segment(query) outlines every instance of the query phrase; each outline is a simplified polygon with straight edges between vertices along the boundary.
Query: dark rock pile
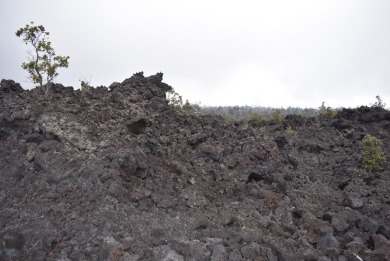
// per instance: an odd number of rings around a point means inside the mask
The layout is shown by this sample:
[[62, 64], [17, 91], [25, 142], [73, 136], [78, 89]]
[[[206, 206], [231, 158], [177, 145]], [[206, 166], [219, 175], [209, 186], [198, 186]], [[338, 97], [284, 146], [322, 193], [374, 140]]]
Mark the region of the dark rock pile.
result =
[[114, 83], [109, 87], [96, 87], [85, 93], [56, 83], [46, 96], [43, 89], [24, 90], [15, 82], [5, 79], [0, 84], [0, 260], [167, 260], [269, 260], [273, 261], [308, 260], [390, 260], [390, 177], [389, 168], [374, 174], [362, 170], [361, 141], [366, 134], [374, 135], [383, 141], [387, 156], [390, 152], [390, 112], [379, 108], [344, 109], [336, 118], [320, 120], [290, 116], [283, 122], [261, 129], [226, 124], [222, 118], [215, 116], [180, 115], [169, 107], [164, 94], [172, 88], [162, 81], [162, 73], [145, 78], [140, 72], [121, 83]]

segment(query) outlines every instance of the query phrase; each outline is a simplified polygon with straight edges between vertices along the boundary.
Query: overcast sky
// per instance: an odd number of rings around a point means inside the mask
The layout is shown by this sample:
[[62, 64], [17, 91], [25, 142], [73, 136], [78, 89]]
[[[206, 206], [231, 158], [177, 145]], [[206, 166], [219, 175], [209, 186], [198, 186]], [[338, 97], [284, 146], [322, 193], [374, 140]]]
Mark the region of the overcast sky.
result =
[[165, 0], [14, 0], [0, 0], [0, 78], [13, 79], [28, 89], [34, 85], [26, 79], [28, 75], [20, 66], [26, 60], [28, 47], [15, 35], [15, 31], [31, 21], [38, 25], [42, 24], [50, 34], [50, 40], [58, 55], [70, 56], [69, 69], [59, 69], [60, 76], [55, 80], [67, 86], [80, 87], [80, 80], [88, 80], [93, 86], [108, 85], [115, 81], [120, 82], [139, 71], [143, 71], [147, 75], [164, 72], [164, 81], [192, 102], [200, 102], [204, 105], [253, 105], [279, 107], [297, 106], [304, 107], [319, 107], [323, 101], [329, 107], [353, 107], [374, 103], [376, 94], [390, 107], [390, 0], [299, 0], [273, 1]]

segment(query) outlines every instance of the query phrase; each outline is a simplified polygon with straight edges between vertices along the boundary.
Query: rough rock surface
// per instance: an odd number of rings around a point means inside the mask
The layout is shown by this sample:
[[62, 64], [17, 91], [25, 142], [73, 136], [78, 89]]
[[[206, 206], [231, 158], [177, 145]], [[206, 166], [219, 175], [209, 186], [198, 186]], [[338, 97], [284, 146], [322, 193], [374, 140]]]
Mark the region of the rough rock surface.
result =
[[386, 156], [390, 154], [390, 112], [379, 108], [344, 109], [333, 119], [304, 119], [298, 116], [287, 117], [283, 123], [271, 123], [264, 132], [251, 127], [245, 128], [225, 123], [222, 118], [214, 116], [181, 115], [170, 109], [164, 94], [172, 87], [162, 82], [162, 73], [147, 77], [139, 72], [121, 83], [113, 83], [109, 88], [103, 87], [91, 88], [87, 94], [56, 83], [47, 96], [42, 89], [23, 90], [20, 85], [10, 80], [2, 80], [0, 91], [0, 260], [121, 260], [269, 260], [274, 261], [309, 260], [390, 260], [390, 175], [388, 167], [374, 174], [362, 170], [361, 141], [365, 134], [371, 134], [383, 140]]

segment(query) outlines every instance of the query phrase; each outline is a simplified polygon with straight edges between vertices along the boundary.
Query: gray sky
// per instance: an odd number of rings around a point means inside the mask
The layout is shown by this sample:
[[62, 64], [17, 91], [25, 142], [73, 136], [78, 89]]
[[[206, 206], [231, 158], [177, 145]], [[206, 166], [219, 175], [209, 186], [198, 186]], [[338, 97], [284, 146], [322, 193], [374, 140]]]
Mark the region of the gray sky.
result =
[[90, 80], [92, 86], [108, 85], [115, 81], [122, 81], [141, 70], [147, 75], [164, 72], [164, 81], [174, 87], [176, 91], [192, 102], [200, 102], [204, 105], [253, 105], [279, 107], [297, 106], [304, 107], [319, 107], [323, 101], [329, 107], [352, 107], [374, 103], [376, 95], [380, 95], [383, 101], [390, 107], [390, 1], [386, 0], [292, 0], [281, 1], [179, 0], [33, 0], [0, 0], [0, 78], [11, 79], [21, 83], [24, 88], [30, 88], [34, 85], [27, 80], [27, 73], [19, 66], [26, 60], [28, 47], [15, 35], [15, 31], [31, 21], [38, 25], [42, 24], [50, 34], [50, 40], [58, 55], [70, 56], [70, 68], [59, 70], [60, 76], [55, 80], [67, 86], [80, 87], [80, 80]]

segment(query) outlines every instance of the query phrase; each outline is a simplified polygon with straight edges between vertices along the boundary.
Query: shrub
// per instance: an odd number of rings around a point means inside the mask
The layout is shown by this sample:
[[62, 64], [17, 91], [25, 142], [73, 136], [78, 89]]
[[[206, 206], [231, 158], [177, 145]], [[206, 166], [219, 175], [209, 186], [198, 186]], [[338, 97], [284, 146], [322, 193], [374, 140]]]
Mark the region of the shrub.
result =
[[186, 114], [193, 114], [195, 113], [195, 109], [193, 107], [189, 102], [187, 99], [185, 103], [182, 107], [183, 112]]
[[363, 151], [363, 168], [367, 171], [373, 172], [377, 171], [382, 170], [386, 162], [386, 157], [383, 151], [382, 150], [382, 145], [383, 145], [381, 140], [375, 137], [370, 135], [366, 135], [363, 139], [362, 141]]
[[85, 77], [84, 76], [83, 80], [78, 80], [81, 82], [81, 86], [80, 88], [81, 92], [82, 92], [86, 93], [90, 91], [91, 86], [90, 84], [91, 80], [89, 78], [89, 80]]
[[295, 136], [297, 133], [297, 131], [293, 129], [290, 125], [288, 125], [284, 132], [286, 136], [291, 137], [291, 136]]
[[195, 114], [195, 110], [188, 100], [184, 103], [183, 102], [182, 96], [180, 95], [172, 89], [172, 90], [167, 92], [167, 97], [169, 104], [171, 107], [171, 108], [180, 113], [187, 114]]
[[283, 121], [285, 117], [282, 112], [281, 109], [273, 109], [272, 114], [272, 119], [280, 123], [283, 122]]
[[90, 86], [88, 82], [81, 81], [81, 85], [80, 90], [85, 93], [88, 92], [89, 92], [90, 88]]
[[172, 108], [177, 111], [181, 112], [182, 111], [183, 101], [182, 96], [180, 95], [172, 89], [173, 90], [168, 91], [166, 95], [167, 97], [168, 102], [171, 108]]
[[319, 118], [320, 120], [324, 120], [332, 118], [336, 116], [337, 115], [337, 111], [332, 109], [332, 108], [328, 106], [328, 107], [325, 106], [325, 102], [322, 102], [322, 104], [319, 108]]
[[248, 123], [251, 127], [259, 129], [259, 128], [263, 127], [264, 123], [264, 118], [261, 114], [257, 113], [254, 113], [249, 117], [248, 122]]
[[28, 52], [29, 56], [28, 61], [23, 63], [22, 66], [23, 69], [27, 70], [33, 83], [39, 83], [41, 88], [43, 84], [46, 84], [46, 94], [50, 85], [53, 80], [58, 74], [57, 69], [61, 67], [67, 68], [69, 64], [68, 61], [70, 56], [57, 56], [48, 39], [49, 34], [42, 25], [36, 26], [31, 21], [31, 25], [28, 24], [16, 31], [16, 36], [23, 37], [23, 40], [27, 46], [27, 44], [31, 44], [33, 48], [33, 51]]

